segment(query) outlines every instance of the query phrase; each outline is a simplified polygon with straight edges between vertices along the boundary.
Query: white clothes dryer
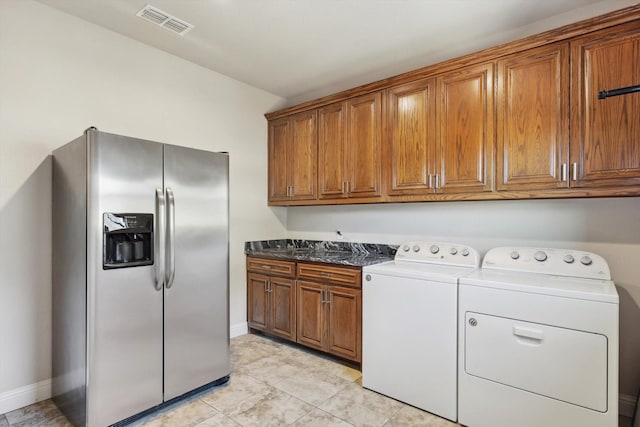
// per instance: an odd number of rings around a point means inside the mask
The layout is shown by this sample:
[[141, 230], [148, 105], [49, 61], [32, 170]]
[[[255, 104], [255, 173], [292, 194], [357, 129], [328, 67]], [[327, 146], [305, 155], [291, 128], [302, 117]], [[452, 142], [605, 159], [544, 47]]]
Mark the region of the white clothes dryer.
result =
[[454, 421], [457, 419], [457, 314], [458, 278], [469, 273], [479, 266], [479, 253], [466, 245], [425, 242], [409, 242], [401, 245], [393, 261], [363, 268], [363, 335], [362, 384], [367, 388]]
[[482, 268], [461, 279], [459, 289], [459, 422], [470, 427], [578, 427], [616, 427], [618, 423], [618, 357], [619, 299], [606, 261], [596, 254], [573, 250], [514, 247], [502, 247], [489, 250], [483, 261]]

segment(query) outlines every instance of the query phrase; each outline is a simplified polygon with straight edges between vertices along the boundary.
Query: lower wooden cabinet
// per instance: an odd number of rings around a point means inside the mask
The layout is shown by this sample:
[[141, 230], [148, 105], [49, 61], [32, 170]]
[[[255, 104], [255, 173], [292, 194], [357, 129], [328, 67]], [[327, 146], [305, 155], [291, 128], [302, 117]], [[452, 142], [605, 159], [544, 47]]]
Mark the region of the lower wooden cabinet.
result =
[[[296, 341], [296, 323], [295, 319], [296, 313], [295, 282], [294, 278], [281, 277], [252, 272], [249, 270], [247, 274], [248, 327], [263, 331], [285, 339]], [[264, 266], [270, 266], [276, 269], [283, 261], [275, 261], [276, 265], [272, 265], [270, 260], [253, 258], [251, 262], [247, 262], [248, 268], [264, 268]], [[292, 272], [294, 263], [290, 261]]]
[[362, 291], [358, 290], [335, 286], [328, 286], [327, 293], [327, 317], [328, 321], [327, 330], [327, 349], [330, 353], [359, 362], [361, 361], [362, 309]]
[[340, 286], [326, 285], [299, 280], [297, 284], [298, 306], [297, 326], [298, 332], [298, 343], [348, 359], [361, 362], [361, 291]]
[[[354, 361], [361, 362], [362, 320], [362, 294], [360, 288], [360, 274], [355, 275], [360, 269], [323, 266], [299, 263], [297, 267], [297, 319], [298, 343]], [[354, 287], [341, 286], [348, 275], [354, 275], [354, 281], [349, 285]], [[323, 278], [317, 281], [301, 280], [305, 275]], [[333, 278], [341, 285], [333, 284]]]
[[362, 359], [362, 309], [361, 268], [321, 264], [303, 263], [247, 257], [247, 318], [249, 328], [257, 330], [353, 361], [360, 363]]
[[319, 350], [326, 350], [326, 315], [325, 296], [326, 286], [312, 282], [298, 281], [296, 289], [297, 295], [297, 307], [298, 311], [297, 322], [298, 335], [297, 342]]

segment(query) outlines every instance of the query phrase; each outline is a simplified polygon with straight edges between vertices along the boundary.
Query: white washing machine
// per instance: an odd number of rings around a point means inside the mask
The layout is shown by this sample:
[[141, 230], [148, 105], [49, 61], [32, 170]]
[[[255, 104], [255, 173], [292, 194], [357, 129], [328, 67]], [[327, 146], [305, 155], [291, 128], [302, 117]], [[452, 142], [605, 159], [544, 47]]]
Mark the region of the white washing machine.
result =
[[363, 325], [362, 382], [364, 387], [451, 420], [457, 420], [457, 316], [458, 278], [469, 273], [479, 266], [479, 255], [477, 251], [465, 245], [443, 243], [409, 242], [400, 246], [394, 261], [363, 268]]
[[596, 254], [573, 250], [501, 247], [489, 250], [483, 261], [482, 268], [461, 279], [459, 287], [459, 422], [469, 427], [618, 427], [618, 349], [619, 299], [606, 261]]

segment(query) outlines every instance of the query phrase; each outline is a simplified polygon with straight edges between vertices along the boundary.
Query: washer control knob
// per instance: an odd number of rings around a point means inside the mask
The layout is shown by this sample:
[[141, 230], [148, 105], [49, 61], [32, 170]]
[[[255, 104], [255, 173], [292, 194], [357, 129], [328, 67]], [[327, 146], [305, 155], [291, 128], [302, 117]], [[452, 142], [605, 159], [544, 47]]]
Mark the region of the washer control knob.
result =
[[458, 251], [457, 250], [455, 247], [452, 247], [450, 250], [450, 254], [452, 255], [456, 255]]
[[410, 246], [408, 245], [404, 245], [403, 247], [403, 251], [406, 252], [408, 252], [410, 250]]
[[563, 261], [566, 263], [571, 264], [575, 261], [574, 257], [570, 254], [568, 254], [563, 257]]
[[520, 256], [518, 252], [516, 251], [512, 251], [510, 254], [511, 259], [515, 260], [519, 259]]
[[468, 248], [463, 248], [461, 252], [462, 256], [468, 256], [470, 252], [469, 252]]
[[366, 274], [365, 279], [367, 281], [371, 281], [371, 276], [370, 274]]
[[417, 253], [418, 252], [420, 251], [420, 246], [416, 245], [414, 246], [413, 247], [413, 251]]
[[591, 265], [593, 261], [592, 260], [590, 257], [585, 255], [586, 256], [581, 257], [580, 261], [583, 265], [587, 266]]
[[543, 262], [547, 260], [547, 254], [543, 251], [537, 251], [534, 255], [535, 260], [540, 261], [538, 262]]
[[433, 254], [437, 254], [439, 251], [439, 247], [436, 245], [432, 245], [430, 248], [430, 252]]
[[478, 323], [476, 319], [474, 318], [470, 318], [468, 322], [470, 325], [471, 326], [473, 327], [477, 326]]

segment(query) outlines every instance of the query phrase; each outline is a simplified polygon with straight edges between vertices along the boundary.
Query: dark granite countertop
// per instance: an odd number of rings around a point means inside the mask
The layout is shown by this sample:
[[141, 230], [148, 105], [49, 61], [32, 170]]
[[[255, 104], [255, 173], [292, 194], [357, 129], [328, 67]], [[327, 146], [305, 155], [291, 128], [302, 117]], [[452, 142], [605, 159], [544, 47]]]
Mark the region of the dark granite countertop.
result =
[[364, 243], [286, 239], [274, 240], [245, 242], [245, 254], [251, 256], [264, 257], [278, 259], [315, 262], [362, 267], [392, 260], [398, 247], [397, 245], [376, 244]]

